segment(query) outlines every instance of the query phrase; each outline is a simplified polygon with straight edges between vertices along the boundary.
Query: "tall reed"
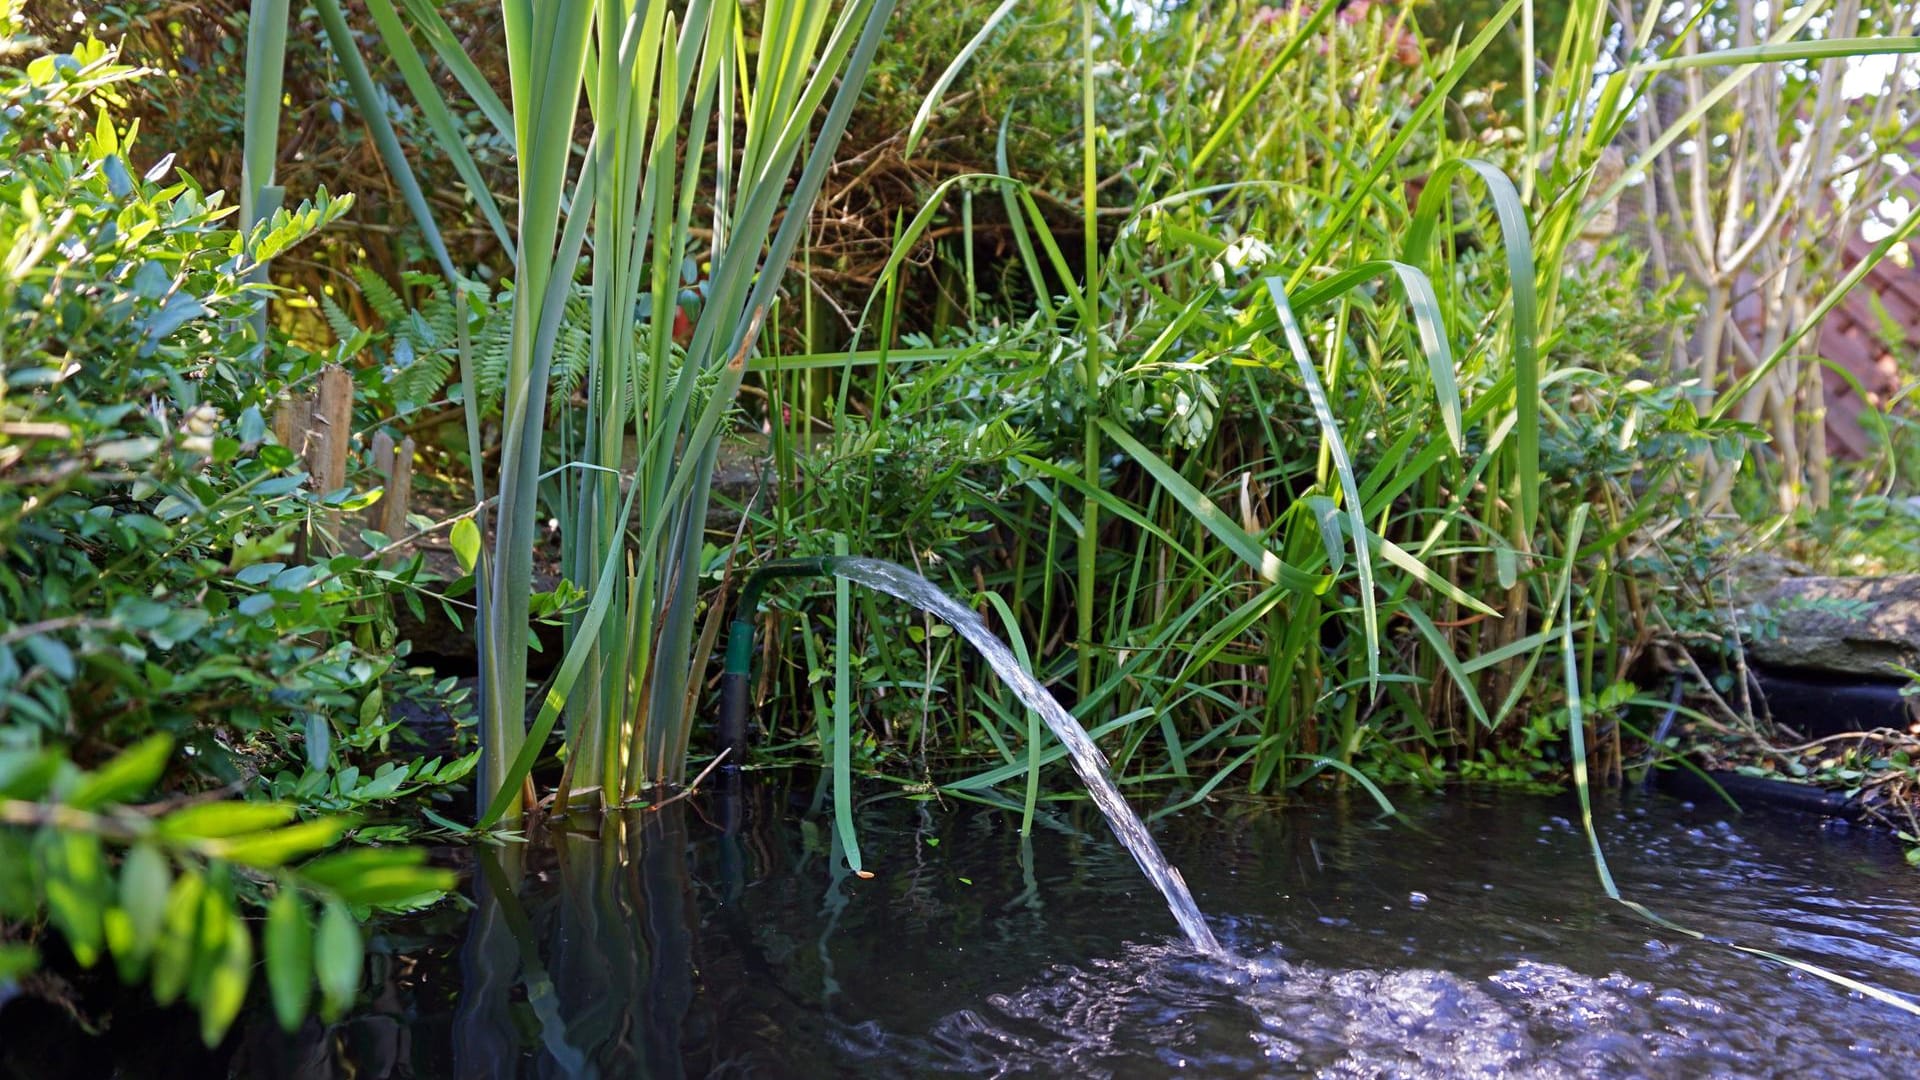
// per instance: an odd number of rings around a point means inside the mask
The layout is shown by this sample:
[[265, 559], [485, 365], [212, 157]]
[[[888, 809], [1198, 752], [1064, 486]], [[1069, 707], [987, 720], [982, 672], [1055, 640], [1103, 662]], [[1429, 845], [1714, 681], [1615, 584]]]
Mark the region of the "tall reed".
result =
[[[563, 709], [568, 753], [556, 804], [624, 802], [652, 785], [681, 782], [692, 720], [690, 685], [706, 658], [694, 634], [700, 551], [716, 449], [741, 379], [880, 40], [894, 0], [772, 0], [750, 27], [737, 0], [693, 0], [683, 9], [628, 0], [505, 0], [501, 21], [510, 70], [510, 97], [503, 103], [430, 2], [372, 0], [374, 24], [445, 152], [459, 164], [469, 157], [424, 61], [422, 43], [515, 149], [512, 306], [497, 477], [487, 485], [477, 433], [470, 446], [477, 493], [497, 489], [492, 544], [484, 546], [485, 512], [460, 525], [454, 542], [475, 563], [482, 670], [483, 825], [520, 814], [529, 771]], [[543, 498], [557, 490], [546, 511], [559, 520], [562, 571], [588, 602], [569, 619], [565, 656], [530, 727], [525, 712], [533, 576]], [[564, 322], [581, 299], [590, 313], [591, 355], [584, 374], [586, 409], [549, 431], [556, 347]], [[708, 269], [708, 285], [684, 348], [668, 333], [685, 263], [697, 257]], [[362, 79], [354, 90], [380, 138], [381, 95]], [[463, 355], [461, 391], [471, 417], [480, 409], [470, 358]], [[417, 192], [403, 154], [387, 154], [389, 167]], [[337, 0], [320, 0], [329, 27], [342, 22]], [[354, 53], [349, 33], [332, 35], [343, 57]], [[476, 189], [483, 212], [503, 201]]]

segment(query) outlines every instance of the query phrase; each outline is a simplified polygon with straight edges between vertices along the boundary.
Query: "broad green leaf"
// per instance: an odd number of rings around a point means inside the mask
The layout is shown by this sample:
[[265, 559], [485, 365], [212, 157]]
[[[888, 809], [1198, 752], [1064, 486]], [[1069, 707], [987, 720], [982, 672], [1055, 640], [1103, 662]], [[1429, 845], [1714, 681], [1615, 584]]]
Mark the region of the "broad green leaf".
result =
[[85, 776], [66, 799], [67, 804], [80, 810], [91, 810], [110, 803], [124, 803], [145, 794], [161, 776], [170, 757], [172, 746], [171, 736], [156, 733], [129, 747], [96, 771]]
[[366, 875], [396, 868], [413, 868], [421, 866], [427, 855], [423, 849], [412, 847], [356, 847], [317, 858], [299, 868], [299, 875], [310, 884], [333, 891], [345, 889]]
[[204, 1007], [217, 970], [226, 956], [226, 938], [233, 928], [233, 901], [230, 869], [215, 863], [207, 872], [192, 940], [192, 951], [187, 987], [188, 1001]]
[[358, 877], [335, 887], [334, 891], [341, 900], [351, 904], [375, 907], [418, 907], [439, 899], [455, 886], [455, 876], [451, 870], [425, 866], [392, 866], [371, 870]]
[[270, 831], [258, 832], [239, 837], [210, 841], [209, 846], [222, 857], [239, 864], [261, 868], [271, 868], [332, 846], [356, 823], [355, 817], [335, 816], [299, 823]]
[[62, 761], [61, 755], [51, 750], [0, 750], [0, 797], [25, 801], [36, 801], [45, 794], [58, 774]]
[[384, 693], [380, 686], [376, 685], [363, 700], [358, 711], [358, 718], [361, 725], [366, 726], [376, 723], [382, 716], [384, 704]]
[[339, 1018], [355, 999], [358, 993], [363, 953], [359, 929], [344, 903], [331, 899], [325, 904], [314, 941], [313, 966], [322, 995], [322, 1017], [330, 1022]]
[[1313, 513], [1326, 552], [1331, 570], [1337, 574], [1345, 567], [1345, 539], [1338, 507], [1332, 499], [1324, 495], [1311, 495], [1302, 500]]
[[172, 1004], [187, 987], [192, 971], [195, 940], [205, 882], [199, 872], [188, 870], [177, 879], [167, 899], [165, 929], [157, 945], [153, 960], [152, 992], [156, 1002], [162, 1005]]
[[158, 451], [162, 445], [161, 439], [151, 436], [140, 436], [102, 443], [93, 448], [93, 455], [96, 461], [102, 464], [126, 464], [146, 459]]
[[231, 1026], [245, 1000], [252, 973], [253, 948], [251, 935], [245, 922], [237, 912], [230, 912], [222, 954], [210, 973], [200, 1005], [201, 1033], [203, 1041], [209, 1047], [217, 1046]]
[[455, 524], [451, 530], [450, 541], [454, 553], [463, 573], [471, 574], [477, 564], [482, 545], [482, 541], [478, 527], [472, 518], [465, 518]]
[[141, 843], [130, 849], [121, 867], [119, 886], [119, 904], [128, 917], [134, 947], [143, 955], [155, 946], [164, 928], [168, 903], [173, 881], [171, 869], [165, 856], [151, 844]]
[[89, 832], [43, 832], [35, 843], [39, 858], [40, 878], [49, 916], [64, 937], [76, 961], [83, 967], [90, 967], [97, 961], [104, 936], [101, 917], [109, 901], [107, 871], [99, 837]]
[[306, 760], [309, 768], [317, 772], [323, 772], [331, 761], [332, 724], [323, 713], [314, 713], [308, 716], [304, 724]]
[[303, 903], [293, 888], [283, 885], [269, 906], [264, 938], [266, 974], [275, 1015], [283, 1030], [293, 1033], [305, 1018], [310, 1005], [314, 975], [314, 933]]
[[101, 925], [107, 950], [114, 960], [122, 982], [133, 983], [138, 979], [144, 968], [144, 958], [138, 950], [134, 931], [128, 913], [116, 906], [110, 906], [101, 911]]
[[34, 661], [45, 668], [61, 682], [71, 682], [77, 674], [77, 665], [71, 649], [63, 642], [49, 635], [36, 634], [27, 637], [22, 644]]
[[170, 813], [159, 820], [156, 831], [162, 837], [179, 840], [228, 838], [279, 827], [293, 820], [297, 814], [297, 806], [284, 803], [218, 801], [192, 805]]
[[71, 649], [63, 642], [49, 635], [37, 634], [27, 637], [22, 644], [34, 660], [62, 682], [71, 682], [77, 673], [77, 665]]
[[1518, 554], [1507, 544], [1499, 544], [1494, 551], [1497, 582], [1502, 589], [1510, 589], [1518, 582]]
[[392, 797], [410, 777], [405, 767], [393, 766], [383, 773], [378, 775], [348, 794], [356, 800], [369, 801]]

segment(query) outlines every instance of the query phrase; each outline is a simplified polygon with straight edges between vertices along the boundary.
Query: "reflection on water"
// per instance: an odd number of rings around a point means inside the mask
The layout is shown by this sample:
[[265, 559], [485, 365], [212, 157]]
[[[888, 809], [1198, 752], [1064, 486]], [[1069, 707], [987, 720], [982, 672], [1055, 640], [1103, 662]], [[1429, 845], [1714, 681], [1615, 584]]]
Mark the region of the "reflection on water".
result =
[[[1363, 801], [1291, 808], [1225, 803], [1183, 814], [1159, 832], [1237, 960], [1203, 956], [1172, 932], [1158, 898], [1088, 805], [1053, 807], [1024, 846], [1015, 820], [994, 811], [893, 798], [871, 801], [859, 814], [871, 881], [846, 874], [830, 828], [804, 819], [809, 792], [772, 784], [607, 821], [598, 835], [555, 836], [481, 856], [469, 894], [475, 901], [457, 940], [393, 937], [380, 996], [353, 1023], [382, 1020], [403, 1039], [362, 1058], [332, 1043], [332, 1069], [351, 1061], [359, 1076], [610, 1077], [877, 1075], [1457, 1077], [1920, 1076], [1920, 1030], [1899, 1012], [1723, 948], [1670, 938], [1599, 895], [1570, 803], [1458, 793], [1407, 807], [1413, 827], [1378, 824]], [[1890, 844], [1863, 833], [1826, 834], [1808, 819], [1737, 816], [1657, 797], [1603, 812], [1600, 829], [1624, 891], [1705, 932], [1824, 962], [1908, 996], [1920, 996], [1920, 882]], [[328, 1075], [318, 1071], [255, 1068], [251, 1075]]]
[[460, 993], [452, 1027], [453, 1074], [462, 1077], [558, 1076], [563, 1077], [685, 1076], [682, 1045], [698, 1036], [701, 1017], [693, 1011], [696, 972], [686, 804], [679, 803], [650, 814], [605, 819], [597, 835], [557, 832], [533, 849], [482, 850], [474, 885], [475, 909], [460, 956]]

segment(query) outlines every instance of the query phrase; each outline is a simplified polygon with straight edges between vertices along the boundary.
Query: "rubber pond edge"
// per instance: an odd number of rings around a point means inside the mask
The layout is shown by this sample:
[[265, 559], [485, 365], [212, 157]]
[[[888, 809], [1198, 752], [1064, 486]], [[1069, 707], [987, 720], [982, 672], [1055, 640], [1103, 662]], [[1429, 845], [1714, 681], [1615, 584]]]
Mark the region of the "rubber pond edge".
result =
[[1907, 684], [1905, 679], [1875, 678], [1849, 673], [1768, 667], [1756, 664], [1751, 670], [1771, 718], [1811, 738], [1889, 727], [1903, 728], [1916, 720], [1915, 701], [1903, 692]]
[[[1865, 811], [1859, 802], [1839, 792], [1801, 783], [1756, 777], [1729, 770], [1708, 770], [1705, 776], [1744, 808], [1767, 807], [1854, 821], [1865, 820]], [[1660, 789], [1674, 795], [1702, 802], [1722, 802], [1719, 793], [1699, 774], [1687, 769], [1669, 769], [1657, 773], [1656, 785]]]

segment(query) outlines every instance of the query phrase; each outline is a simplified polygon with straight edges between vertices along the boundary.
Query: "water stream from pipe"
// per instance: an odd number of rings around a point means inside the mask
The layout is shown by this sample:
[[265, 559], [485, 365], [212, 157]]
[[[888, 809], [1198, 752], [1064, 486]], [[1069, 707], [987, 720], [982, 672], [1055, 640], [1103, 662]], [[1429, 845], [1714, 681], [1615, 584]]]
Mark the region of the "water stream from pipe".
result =
[[837, 575], [919, 607], [948, 623], [979, 652], [1000, 678], [1025, 705], [1039, 714], [1066, 750], [1071, 763], [1116, 836], [1164, 898], [1176, 920], [1195, 948], [1214, 955], [1224, 952], [1197, 907], [1180, 873], [1168, 863], [1142, 821], [1118, 791], [1110, 777], [1107, 761], [1075, 718], [1023, 669], [1011, 649], [990, 631], [980, 616], [924, 578], [896, 564], [862, 557], [838, 557], [828, 560], [828, 568]]

